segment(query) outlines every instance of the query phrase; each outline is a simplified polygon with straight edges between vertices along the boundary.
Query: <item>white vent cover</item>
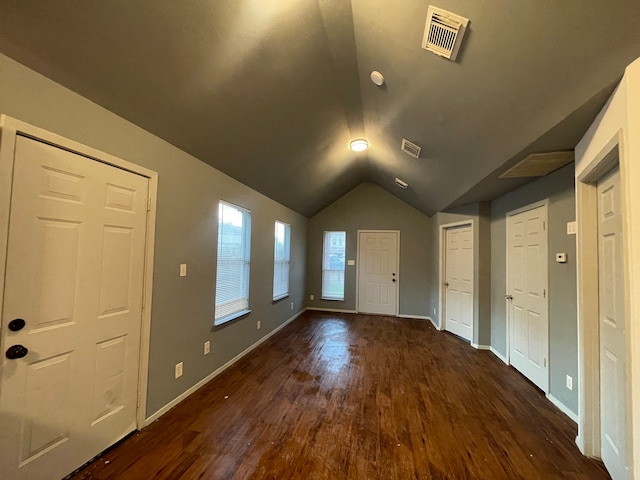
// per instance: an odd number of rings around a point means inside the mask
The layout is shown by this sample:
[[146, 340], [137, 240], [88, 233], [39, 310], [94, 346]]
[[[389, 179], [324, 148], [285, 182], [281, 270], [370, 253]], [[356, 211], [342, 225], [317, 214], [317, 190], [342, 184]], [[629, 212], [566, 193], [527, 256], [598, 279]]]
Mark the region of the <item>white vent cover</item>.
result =
[[400, 187], [400, 188], [407, 189], [409, 185], [405, 182], [399, 178], [396, 177], [395, 180], [396, 185]]
[[429, 6], [424, 36], [421, 47], [436, 54], [452, 60], [456, 59], [463, 37], [469, 22], [469, 20], [452, 13], [433, 6]]
[[413, 143], [408, 140], [403, 138], [402, 141], [401, 150], [410, 155], [416, 158], [419, 158], [421, 150], [421, 147]]

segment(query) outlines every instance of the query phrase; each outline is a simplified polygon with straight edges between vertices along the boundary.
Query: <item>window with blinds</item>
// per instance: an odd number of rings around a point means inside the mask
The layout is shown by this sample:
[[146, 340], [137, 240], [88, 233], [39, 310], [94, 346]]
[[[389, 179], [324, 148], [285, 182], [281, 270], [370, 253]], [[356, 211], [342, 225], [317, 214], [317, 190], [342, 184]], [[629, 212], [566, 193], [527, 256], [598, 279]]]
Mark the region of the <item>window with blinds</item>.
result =
[[322, 272], [322, 298], [329, 300], [344, 300], [344, 282], [345, 260], [346, 238], [346, 232], [342, 231], [325, 231], [324, 236]]
[[274, 260], [273, 298], [273, 300], [277, 300], [283, 298], [289, 295], [289, 281], [290, 259], [290, 225], [277, 221], [276, 220], [275, 225]]
[[216, 284], [215, 325], [221, 324], [249, 312], [249, 305], [248, 300], [249, 292], [250, 254], [251, 220], [250, 211], [224, 202], [220, 202], [218, 217], [218, 238]]

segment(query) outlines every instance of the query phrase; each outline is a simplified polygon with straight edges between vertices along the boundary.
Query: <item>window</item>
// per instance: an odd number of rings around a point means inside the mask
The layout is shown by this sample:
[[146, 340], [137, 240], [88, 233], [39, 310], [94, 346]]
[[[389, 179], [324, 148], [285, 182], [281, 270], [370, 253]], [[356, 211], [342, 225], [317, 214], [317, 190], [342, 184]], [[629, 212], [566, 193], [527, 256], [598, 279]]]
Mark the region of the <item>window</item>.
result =
[[249, 312], [248, 306], [250, 261], [251, 216], [249, 211], [220, 201], [218, 217], [218, 234], [215, 319], [213, 324], [218, 325], [231, 320]]
[[344, 300], [344, 281], [345, 259], [346, 232], [328, 231], [324, 234], [322, 282], [322, 298], [330, 300]]
[[276, 220], [275, 225], [274, 263], [273, 296], [273, 300], [277, 300], [285, 297], [289, 295], [289, 278], [290, 256], [290, 226]]

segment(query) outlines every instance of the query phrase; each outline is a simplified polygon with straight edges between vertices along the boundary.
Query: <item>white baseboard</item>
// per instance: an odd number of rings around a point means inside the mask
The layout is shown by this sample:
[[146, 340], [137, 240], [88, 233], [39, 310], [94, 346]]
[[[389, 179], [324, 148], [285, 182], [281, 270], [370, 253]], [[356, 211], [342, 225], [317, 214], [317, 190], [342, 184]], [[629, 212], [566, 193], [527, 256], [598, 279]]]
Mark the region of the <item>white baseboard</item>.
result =
[[558, 399], [551, 394], [548, 393], [546, 396], [549, 401], [554, 405], [563, 413], [576, 423], [578, 423], [578, 415], [572, 411]]
[[152, 423], [161, 416], [217, 376], [243, 357], [274, 335], [306, 311], [307, 309], [305, 308], [287, 320], [282, 324], [234, 357], [209, 375], [194, 385], [146, 419], [144, 423], [145, 427]]
[[471, 346], [476, 349], [479, 350], [491, 350], [491, 347], [487, 345], [482, 345], [471, 342]]
[[398, 318], [416, 319], [423, 320], [427, 320], [432, 321], [430, 317], [426, 316], [402, 314], [398, 314]]
[[356, 310], [338, 309], [327, 308], [311, 307], [307, 307], [306, 310], [315, 311], [335, 312], [336, 313], [357, 313]]
[[509, 365], [509, 362], [506, 357], [499, 352], [493, 347], [490, 347], [490, 351], [497, 357], [507, 365]]

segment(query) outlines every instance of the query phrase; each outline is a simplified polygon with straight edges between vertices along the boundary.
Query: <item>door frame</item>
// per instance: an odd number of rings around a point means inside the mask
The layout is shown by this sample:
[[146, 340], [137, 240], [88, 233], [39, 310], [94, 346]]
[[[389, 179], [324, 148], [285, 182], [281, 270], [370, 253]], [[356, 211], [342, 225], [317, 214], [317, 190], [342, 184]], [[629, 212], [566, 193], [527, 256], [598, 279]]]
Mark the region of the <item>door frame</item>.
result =
[[[22, 136], [40, 141], [98, 162], [113, 166], [147, 178], [149, 185], [145, 241], [141, 330], [139, 371], [136, 416], [136, 426], [138, 430], [145, 426], [148, 380], [153, 272], [158, 176], [156, 172], [29, 124], [3, 114], [0, 118], [0, 328], [2, 328], [7, 252], [15, 150], [17, 137]], [[0, 348], [4, 351], [4, 335], [0, 334]]]
[[627, 451], [625, 455], [630, 474], [634, 471], [634, 451], [638, 448], [633, 441], [633, 404], [632, 400], [633, 378], [633, 334], [631, 304], [631, 276], [632, 240], [629, 222], [632, 205], [631, 189], [623, 130], [618, 130], [576, 178], [577, 226], [578, 336], [579, 382], [580, 382], [578, 435], [576, 441], [581, 451], [588, 456], [599, 457], [601, 452], [600, 395], [600, 342], [599, 319], [599, 275], [598, 254], [598, 223], [597, 182], [617, 165], [620, 171], [623, 254], [623, 269], [625, 304], [625, 338], [627, 374], [625, 378], [626, 404], [626, 429]]
[[356, 287], [355, 291], [356, 295], [355, 302], [355, 308], [356, 312], [359, 312], [359, 296], [360, 282], [359, 284], [360, 276], [360, 241], [361, 233], [395, 233], [397, 238], [396, 255], [397, 275], [395, 301], [395, 310], [394, 317], [399, 317], [399, 296], [401, 280], [400, 269], [400, 230], [382, 230], [364, 229], [362, 230], [358, 229], [357, 232], [356, 273]]
[[[547, 375], [549, 378], [550, 370], [550, 330], [549, 307], [549, 259], [548, 255], [549, 247], [549, 227], [548, 216], [549, 198], [510, 211], [505, 214], [506, 237], [505, 241], [506, 259], [505, 289], [508, 290], [510, 285], [510, 264], [509, 260], [510, 234], [510, 217], [538, 208], [544, 207], [544, 221], [546, 225], [545, 231], [546, 235], [546, 253], [545, 258], [547, 263], [546, 274], [544, 281], [544, 288], [546, 292], [545, 298], [545, 310], [547, 321], [547, 351], [546, 355], [547, 363]], [[512, 320], [508, 300], [505, 298], [506, 317], [506, 354], [505, 356], [507, 365], [511, 365], [510, 358], [510, 342], [511, 322]], [[549, 394], [549, 386], [550, 382], [548, 380], [548, 387], [544, 394]], [[510, 293], [506, 291], [505, 296]]]
[[445, 330], [446, 317], [445, 313], [446, 305], [446, 292], [444, 286], [446, 279], [446, 238], [447, 230], [470, 225], [473, 239], [473, 290], [472, 294], [473, 304], [472, 327], [470, 343], [474, 348], [478, 348], [475, 336], [477, 330], [476, 325], [478, 320], [477, 293], [477, 286], [478, 272], [477, 268], [478, 264], [476, 260], [477, 250], [475, 219], [470, 219], [461, 221], [439, 225], [439, 295], [438, 330]]

